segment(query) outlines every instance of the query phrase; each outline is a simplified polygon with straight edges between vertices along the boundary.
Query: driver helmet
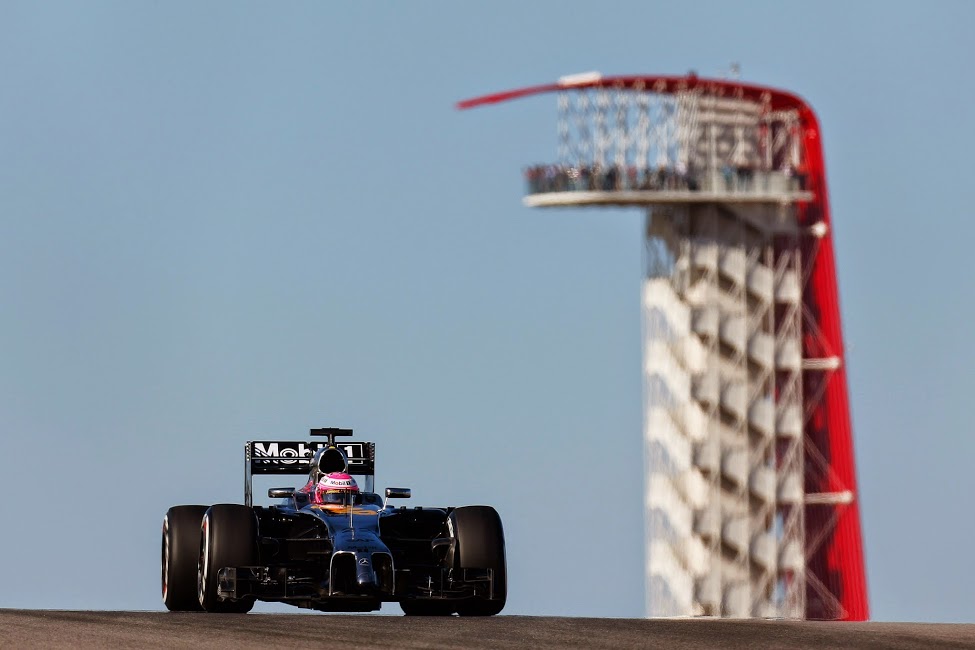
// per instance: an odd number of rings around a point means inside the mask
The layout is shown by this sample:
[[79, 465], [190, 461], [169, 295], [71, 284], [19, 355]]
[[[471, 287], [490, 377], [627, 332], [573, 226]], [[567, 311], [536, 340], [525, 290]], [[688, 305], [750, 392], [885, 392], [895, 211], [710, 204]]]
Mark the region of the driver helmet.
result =
[[354, 496], [360, 491], [353, 477], [343, 472], [332, 472], [324, 475], [317, 484], [316, 491], [319, 503], [339, 505], [349, 504]]

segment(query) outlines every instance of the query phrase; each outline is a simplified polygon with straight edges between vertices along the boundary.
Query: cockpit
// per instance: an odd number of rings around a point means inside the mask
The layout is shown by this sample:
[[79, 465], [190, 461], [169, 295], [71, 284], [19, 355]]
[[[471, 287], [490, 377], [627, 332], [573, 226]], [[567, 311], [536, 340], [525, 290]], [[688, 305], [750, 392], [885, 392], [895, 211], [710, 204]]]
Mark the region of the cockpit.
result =
[[374, 477], [370, 474], [365, 476], [365, 487], [367, 491], [360, 491], [358, 484], [354, 478], [348, 474], [349, 464], [346, 456], [337, 446], [327, 446], [316, 451], [311, 460], [308, 479], [305, 485], [294, 493], [296, 504], [299, 508], [303, 505], [320, 505], [329, 510], [340, 510], [352, 507], [363, 506], [381, 508], [383, 504], [382, 497], [371, 492]]

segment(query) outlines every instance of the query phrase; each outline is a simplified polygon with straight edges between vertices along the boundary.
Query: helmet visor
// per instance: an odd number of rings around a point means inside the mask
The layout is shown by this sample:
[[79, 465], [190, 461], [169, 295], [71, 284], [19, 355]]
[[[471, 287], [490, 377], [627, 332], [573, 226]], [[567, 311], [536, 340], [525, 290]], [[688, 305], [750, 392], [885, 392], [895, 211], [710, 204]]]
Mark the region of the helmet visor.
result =
[[320, 502], [324, 504], [333, 505], [351, 505], [353, 496], [352, 493], [346, 490], [330, 490], [320, 493]]

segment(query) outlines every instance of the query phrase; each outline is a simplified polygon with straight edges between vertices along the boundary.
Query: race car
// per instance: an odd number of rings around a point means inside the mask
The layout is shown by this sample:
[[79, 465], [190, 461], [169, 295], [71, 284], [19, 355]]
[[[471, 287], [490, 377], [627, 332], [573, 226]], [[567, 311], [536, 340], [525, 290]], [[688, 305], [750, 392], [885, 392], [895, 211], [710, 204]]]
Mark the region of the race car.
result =
[[[163, 520], [161, 571], [162, 597], [167, 610], [247, 613], [257, 600], [283, 603], [327, 612], [363, 612], [379, 610], [383, 602], [396, 602], [407, 616], [492, 616], [501, 612], [506, 602], [507, 584], [504, 532], [500, 517], [493, 507], [480, 505], [459, 507], [392, 507], [388, 500], [410, 498], [409, 488], [385, 488], [385, 499], [374, 493], [375, 443], [335, 440], [353, 434], [351, 429], [311, 429], [311, 437], [325, 437], [326, 441], [248, 441], [245, 446], [245, 504], [185, 505], [170, 507]], [[270, 488], [267, 495], [280, 502], [269, 506], [253, 506], [253, 477], [257, 475], [307, 475], [306, 486]], [[334, 476], [360, 477], [365, 489], [359, 489], [356, 481], [338, 480], [327, 501], [314, 486], [328, 483]]]

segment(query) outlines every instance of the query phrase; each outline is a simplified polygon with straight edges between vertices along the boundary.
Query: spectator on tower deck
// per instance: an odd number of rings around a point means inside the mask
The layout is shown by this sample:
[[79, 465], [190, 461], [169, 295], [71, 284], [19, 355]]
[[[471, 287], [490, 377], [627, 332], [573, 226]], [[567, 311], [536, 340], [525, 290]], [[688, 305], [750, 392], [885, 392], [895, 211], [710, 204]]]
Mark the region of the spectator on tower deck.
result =
[[688, 189], [687, 176], [687, 165], [684, 161], [679, 159], [675, 165], [675, 172], [677, 189], [684, 190]]
[[580, 169], [576, 166], [566, 168], [566, 173], [568, 180], [567, 190], [577, 191], [581, 189], [580, 182]]
[[661, 190], [666, 189], [667, 181], [667, 174], [666, 169], [661, 163], [657, 168], [654, 176], [652, 189], [657, 190]]
[[722, 175], [724, 179], [725, 185], [725, 190], [730, 191], [734, 190], [733, 185], [734, 171], [731, 165], [726, 162], [722, 167]]
[[637, 189], [638, 185], [638, 173], [637, 169], [633, 164], [626, 167], [626, 180], [624, 189], [631, 190]]
[[642, 169], [640, 174], [639, 189], [642, 190], [650, 190], [652, 183], [652, 172], [646, 167]]
[[602, 185], [602, 175], [603, 173], [601, 167], [598, 163], [593, 163], [590, 176], [589, 190], [593, 191], [601, 189]]
[[524, 174], [529, 194], [533, 194], [538, 192], [537, 175], [537, 166], [533, 167], [529, 167], [524, 170]]
[[553, 165], [546, 165], [544, 168], [544, 187], [546, 192], [550, 192], [554, 189], [555, 179], [555, 169]]
[[688, 164], [686, 174], [686, 186], [689, 191], [698, 191], [700, 188], [699, 173], [690, 165]]
[[753, 191], [754, 168], [748, 164], [741, 164], [736, 167], [736, 172], [738, 183], [738, 189], [746, 191]]

